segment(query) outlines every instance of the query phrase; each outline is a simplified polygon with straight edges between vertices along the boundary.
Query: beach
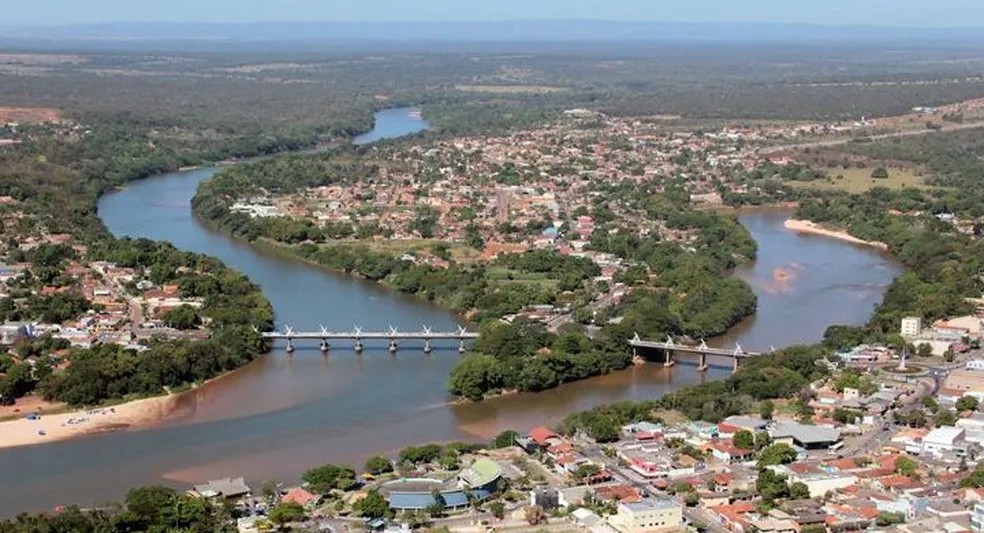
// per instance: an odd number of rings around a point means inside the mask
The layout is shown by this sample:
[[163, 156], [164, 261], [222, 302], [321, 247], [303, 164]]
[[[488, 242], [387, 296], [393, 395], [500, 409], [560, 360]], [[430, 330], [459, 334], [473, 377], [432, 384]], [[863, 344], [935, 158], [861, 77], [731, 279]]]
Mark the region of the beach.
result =
[[40, 413], [35, 419], [28, 418], [28, 414], [18, 419], [0, 422], [0, 449], [40, 444], [70, 439], [96, 433], [125, 430], [130, 428], [144, 426], [161, 420], [174, 411], [179, 394], [143, 399], [108, 407], [51, 414]]
[[868, 241], [852, 236], [845, 231], [828, 229], [814, 222], [808, 220], [788, 219], [784, 223], [784, 227], [788, 230], [800, 233], [819, 235], [833, 238], [848, 242], [877, 248], [883, 250], [888, 250], [888, 245], [884, 243], [875, 241]]

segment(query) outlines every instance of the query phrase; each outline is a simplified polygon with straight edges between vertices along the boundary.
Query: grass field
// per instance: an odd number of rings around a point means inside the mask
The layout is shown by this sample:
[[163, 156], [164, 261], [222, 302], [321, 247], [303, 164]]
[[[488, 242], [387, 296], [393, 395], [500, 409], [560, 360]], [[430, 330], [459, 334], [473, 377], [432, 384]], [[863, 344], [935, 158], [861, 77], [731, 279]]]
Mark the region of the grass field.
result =
[[542, 94], [559, 92], [570, 90], [563, 87], [559, 87], [539, 85], [459, 85], [455, 88], [460, 91], [471, 92], [496, 93], [505, 94]]
[[923, 177], [918, 176], [911, 170], [888, 169], [889, 177], [885, 179], [876, 179], [871, 177], [873, 168], [856, 169], [829, 168], [824, 170], [830, 177], [826, 180], [818, 180], [806, 182], [800, 181], [788, 181], [790, 185], [800, 188], [818, 190], [839, 190], [854, 193], [859, 193], [867, 191], [875, 187], [884, 187], [894, 190], [913, 187], [924, 187]]

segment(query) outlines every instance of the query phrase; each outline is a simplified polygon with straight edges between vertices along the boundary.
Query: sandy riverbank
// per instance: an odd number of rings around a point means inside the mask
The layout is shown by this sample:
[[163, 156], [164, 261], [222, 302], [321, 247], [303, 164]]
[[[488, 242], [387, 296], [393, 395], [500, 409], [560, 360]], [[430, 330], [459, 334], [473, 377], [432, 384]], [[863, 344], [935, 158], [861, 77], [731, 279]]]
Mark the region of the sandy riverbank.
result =
[[0, 449], [46, 443], [70, 439], [96, 433], [125, 430], [134, 427], [144, 426], [162, 420], [175, 410], [179, 393], [166, 396], [143, 399], [108, 407], [52, 414], [41, 414], [38, 419], [30, 420], [25, 417], [0, 423]]
[[874, 247], [883, 250], [887, 251], [889, 247], [885, 243], [874, 241], [868, 241], [860, 239], [851, 235], [845, 231], [827, 229], [814, 222], [808, 220], [788, 219], [784, 222], [784, 227], [789, 230], [799, 233], [819, 235], [833, 238], [857, 244]]

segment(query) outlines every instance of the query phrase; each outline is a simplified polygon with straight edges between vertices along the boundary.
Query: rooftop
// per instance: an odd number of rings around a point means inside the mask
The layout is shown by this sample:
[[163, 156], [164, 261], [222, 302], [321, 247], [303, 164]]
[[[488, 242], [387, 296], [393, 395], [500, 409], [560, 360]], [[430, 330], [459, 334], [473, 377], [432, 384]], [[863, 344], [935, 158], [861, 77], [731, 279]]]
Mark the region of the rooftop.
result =
[[944, 426], [933, 429], [923, 439], [924, 442], [945, 443], [952, 443], [963, 435], [965, 430], [962, 428], [950, 426]]
[[633, 512], [641, 512], [653, 510], [660, 510], [671, 509], [679, 507], [677, 503], [671, 499], [659, 498], [650, 498], [635, 502], [623, 502], [619, 504]]
[[792, 422], [784, 422], [776, 425], [770, 432], [770, 436], [774, 439], [785, 438], [792, 438], [799, 443], [808, 444], [817, 444], [837, 442], [840, 438], [840, 430], [826, 427], [801, 424]]

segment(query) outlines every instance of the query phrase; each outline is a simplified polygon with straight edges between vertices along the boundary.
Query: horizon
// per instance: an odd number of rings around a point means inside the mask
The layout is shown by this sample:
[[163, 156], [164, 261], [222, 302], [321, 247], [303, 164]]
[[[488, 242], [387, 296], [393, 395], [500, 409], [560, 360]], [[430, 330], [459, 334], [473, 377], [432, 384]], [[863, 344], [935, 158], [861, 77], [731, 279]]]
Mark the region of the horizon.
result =
[[456, 0], [425, 0], [417, 2], [398, 0], [365, 0], [357, 4], [311, 0], [282, 0], [274, 4], [263, 0], [174, 0], [164, 3], [147, 0], [90, 0], [82, 4], [72, 0], [46, 0], [44, 11], [34, 5], [16, 4], [5, 7], [5, 20], [1, 25], [9, 27], [110, 25], [115, 24], [244, 24], [316, 22], [321, 23], [410, 24], [433, 23], [497, 23], [553, 21], [562, 22], [764, 24], [827, 26], [866, 26], [904, 28], [984, 28], [984, 3], [974, 0], [937, 0], [928, 11], [923, 0], [836, 0], [789, 2], [785, 0], [751, 0], [740, 4], [727, 0], [695, 0], [686, 4], [659, 0], [502, 0], [468, 6], [468, 16], [461, 16], [461, 7]]

